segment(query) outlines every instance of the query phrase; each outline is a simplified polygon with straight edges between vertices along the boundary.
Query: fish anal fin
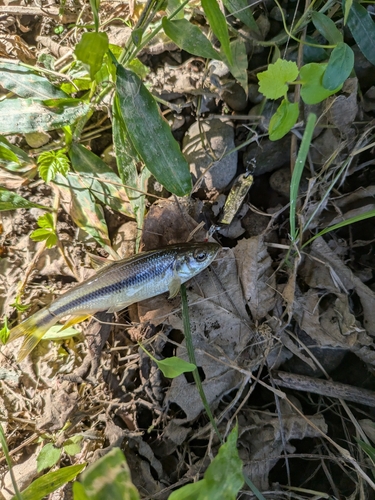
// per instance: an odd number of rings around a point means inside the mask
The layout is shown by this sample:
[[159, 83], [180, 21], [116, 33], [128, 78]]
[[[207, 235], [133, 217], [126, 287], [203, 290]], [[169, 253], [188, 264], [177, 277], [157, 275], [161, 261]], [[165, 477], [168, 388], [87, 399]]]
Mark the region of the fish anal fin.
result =
[[71, 316], [62, 327], [59, 331], [63, 331], [70, 327], [83, 321], [91, 317], [91, 314], [84, 314], [86, 315], [75, 316]]

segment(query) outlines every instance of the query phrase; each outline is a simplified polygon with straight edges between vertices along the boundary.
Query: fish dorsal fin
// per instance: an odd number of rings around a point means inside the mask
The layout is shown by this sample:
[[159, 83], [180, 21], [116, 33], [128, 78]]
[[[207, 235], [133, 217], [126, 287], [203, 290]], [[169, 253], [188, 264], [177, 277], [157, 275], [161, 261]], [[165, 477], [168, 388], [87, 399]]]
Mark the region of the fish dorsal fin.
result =
[[93, 269], [97, 271], [102, 269], [115, 263], [116, 261], [99, 256], [94, 254], [88, 253]]

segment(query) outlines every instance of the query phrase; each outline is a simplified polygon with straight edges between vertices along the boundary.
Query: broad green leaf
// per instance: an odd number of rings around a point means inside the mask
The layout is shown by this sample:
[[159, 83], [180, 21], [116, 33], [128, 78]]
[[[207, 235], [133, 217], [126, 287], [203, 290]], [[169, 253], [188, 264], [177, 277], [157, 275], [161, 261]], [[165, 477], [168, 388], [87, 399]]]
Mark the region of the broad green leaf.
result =
[[368, 61], [375, 65], [375, 24], [370, 15], [365, 8], [357, 2], [353, 2], [349, 12], [347, 24], [353, 36], [353, 37], [361, 51]]
[[244, 90], [247, 96], [248, 92], [248, 78], [247, 73], [248, 63], [248, 59], [246, 51], [245, 42], [241, 38], [237, 38], [230, 43], [231, 49], [233, 56], [233, 64], [229, 64], [229, 67], [232, 74], [236, 79]]
[[17, 209], [24, 208], [26, 209], [31, 208], [38, 208], [46, 210], [50, 210], [52, 208], [46, 206], [34, 203], [31, 202], [19, 195], [15, 193], [4, 188], [0, 187], [0, 211], [4, 211]]
[[108, 36], [105, 32], [87, 32], [82, 35], [80, 42], [76, 45], [74, 53], [78, 60], [80, 60], [83, 64], [88, 66], [91, 79], [94, 80], [96, 74], [100, 69], [103, 63], [103, 59], [109, 47]]
[[222, 50], [230, 64], [234, 63], [233, 62], [233, 58], [230, 47], [230, 43], [228, 31], [227, 24], [225, 17], [221, 11], [217, 0], [202, 0], [201, 4], [207, 18], [209, 24], [213, 32], [220, 42]]
[[268, 69], [263, 72], [257, 74], [260, 83], [259, 87], [259, 91], [269, 99], [277, 99], [286, 95], [288, 88], [288, 83], [296, 80], [298, 73], [298, 67], [296, 63], [292, 61], [287, 61], [279, 58], [274, 64], [269, 64]]
[[342, 85], [349, 76], [354, 66], [354, 55], [353, 51], [346, 43], [342, 42], [337, 45], [331, 53], [327, 68], [324, 73], [322, 82], [324, 87], [329, 90], [333, 90]]
[[[41, 500], [46, 496], [74, 479], [85, 467], [86, 463], [65, 467], [53, 472], [48, 473], [33, 481], [26, 489], [22, 491], [22, 500]], [[17, 500], [17, 496], [13, 496], [11, 500]]]
[[161, 116], [157, 105], [153, 97], [136, 74], [118, 65], [116, 91], [118, 96], [120, 112], [132, 143], [145, 164], [159, 182], [169, 191], [179, 196], [183, 196], [189, 193], [192, 187], [191, 177], [188, 164], [182, 154], [178, 144], [174, 138], [168, 125]]
[[[184, 2], [184, 0], [168, 0], [166, 11], [168, 16], [169, 16], [177, 10]], [[183, 19], [184, 17], [184, 10], [182, 7], [179, 12], [172, 18], [175, 19]]]
[[91, 236], [114, 258], [119, 258], [112, 248], [110, 240], [108, 235], [108, 231], [102, 207], [96, 201], [92, 193], [86, 187], [84, 183], [80, 180], [78, 176], [69, 173], [66, 178], [58, 173], [52, 184], [57, 186], [61, 195], [62, 204], [65, 205], [67, 211], [76, 225], [84, 230]]
[[229, 435], [226, 442], [220, 448], [218, 454], [207, 468], [203, 479], [194, 483], [186, 485], [175, 491], [169, 496], [169, 500], [205, 500], [210, 499], [231, 500], [235, 500], [239, 491], [244, 483], [244, 479], [242, 470], [243, 464], [239, 457], [237, 447], [238, 427], [236, 426]]
[[57, 463], [60, 458], [62, 451], [60, 448], [56, 448], [52, 443], [47, 443], [41, 450], [37, 458], [37, 471], [40, 472], [46, 468], [50, 468]]
[[59, 173], [66, 176], [69, 170], [69, 160], [65, 153], [61, 150], [56, 151], [50, 150], [52, 151], [46, 151], [40, 154], [37, 161], [39, 174], [43, 180], [47, 183], [54, 179], [57, 173]]
[[196, 25], [194, 25], [185, 19], [175, 20], [169, 21], [166, 16], [162, 18], [162, 23], [165, 34], [182, 49], [191, 54], [202, 57], [212, 59], [221, 59], [220, 55], [213, 47], [211, 43], [208, 39]]
[[77, 173], [81, 175], [80, 180], [93, 194], [101, 202], [109, 206], [114, 210], [131, 217], [132, 213], [129, 205], [129, 201], [120, 179], [111, 168], [96, 155], [80, 144], [73, 143], [70, 152], [70, 156], [73, 168]]
[[31, 70], [20, 65], [12, 64], [1, 62], [0, 65], [0, 79], [2, 87], [23, 98], [32, 98], [42, 100], [52, 98], [61, 98], [68, 97], [63, 91], [54, 86], [44, 77], [39, 75]]
[[66, 441], [64, 442], [63, 447], [64, 450], [68, 455], [73, 456], [77, 454], [81, 451], [82, 446], [81, 442], [83, 438], [83, 436], [78, 434], [76, 434]]
[[278, 140], [285, 136], [291, 129], [297, 121], [299, 113], [299, 108], [298, 103], [290, 103], [287, 99], [283, 99], [283, 100], [273, 116], [270, 121], [269, 130], [269, 138], [273, 141]]
[[139, 249], [141, 235], [141, 231], [143, 227], [146, 204], [146, 196], [141, 193], [146, 191], [147, 180], [150, 174], [149, 169], [143, 168], [140, 176], [138, 173], [138, 166], [142, 161], [129, 138], [127, 130], [120, 112], [118, 96], [115, 96], [113, 103], [113, 140], [116, 156], [118, 171], [122, 181], [137, 222], [138, 231], [136, 241], [136, 249]]
[[53, 216], [49, 213], [47, 213], [39, 217], [37, 223], [39, 227], [44, 228], [53, 229], [54, 227], [54, 223]]
[[76, 488], [73, 484], [74, 500], [80, 499], [101, 500], [105, 499], [118, 500], [139, 500], [140, 497], [136, 488], [131, 481], [130, 471], [123, 453], [119, 448], [113, 448], [110, 452], [89, 466], [87, 470], [81, 475], [80, 482], [81, 487]]
[[31, 167], [34, 165], [34, 161], [20, 148], [12, 144], [4, 137], [0, 136], [0, 166], [4, 167], [8, 170], [20, 172], [24, 166]]
[[311, 18], [313, 23], [315, 27], [319, 32], [331, 45], [335, 45], [343, 42], [343, 35], [338, 29], [333, 21], [329, 17], [324, 14], [314, 10], [311, 14]]
[[52, 340], [54, 341], [63, 340], [77, 336], [81, 335], [81, 333], [73, 327], [64, 328], [61, 324], [59, 324], [51, 327], [43, 336], [43, 340]]
[[7, 134], [33, 132], [54, 130], [73, 123], [79, 118], [87, 114], [90, 106], [82, 102], [79, 99], [75, 100], [75, 105], [68, 104], [57, 107], [47, 107], [40, 101], [36, 101], [29, 99], [20, 99], [6, 99], [0, 103], [0, 133]]
[[261, 33], [252, 13], [248, 0], [223, 0], [223, 4], [230, 13], [237, 18], [249, 28], [257, 33]]
[[301, 67], [300, 76], [302, 86], [301, 91], [301, 97], [306, 104], [315, 104], [320, 102], [337, 92], [341, 89], [342, 85], [333, 90], [325, 89], [322, 82], [325, 71], [327, 67], [327, 64], [310, 63]]
[[195, 371], [196, 367], [193, 363], [189, 363], [182, 359], [177, 357], [171, 357], [163, 360], [155, 360], [158, 367], [161, 370], [165, 377], [170, 378], [175, 378], [182, 374], [182, 373]]
[[353, 0], [343, 0], [344, 21], [344, 27], [347, 23], [348, 17], [352, 4], [353, 4]]

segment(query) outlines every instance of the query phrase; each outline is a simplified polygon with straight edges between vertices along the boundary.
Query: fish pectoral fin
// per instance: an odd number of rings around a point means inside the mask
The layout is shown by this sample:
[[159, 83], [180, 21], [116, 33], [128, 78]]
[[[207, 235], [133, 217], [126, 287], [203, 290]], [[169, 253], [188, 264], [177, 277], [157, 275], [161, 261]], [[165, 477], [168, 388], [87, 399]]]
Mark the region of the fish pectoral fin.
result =
[[62, 327], [59, 331], [61, 331], [61, 332], [72, 326], [81, 322], [91, 317], [91, 314], [84, 314], [86, 315], [74, 316], [70, 316], [70, 317]]
[[170, 283], [168, 288], [170, 294], [168, 298], [171, 299], [177, 296], [180, 290], [181, 284], [181, 280], [177, 274], [175, 274], [172, 279]]

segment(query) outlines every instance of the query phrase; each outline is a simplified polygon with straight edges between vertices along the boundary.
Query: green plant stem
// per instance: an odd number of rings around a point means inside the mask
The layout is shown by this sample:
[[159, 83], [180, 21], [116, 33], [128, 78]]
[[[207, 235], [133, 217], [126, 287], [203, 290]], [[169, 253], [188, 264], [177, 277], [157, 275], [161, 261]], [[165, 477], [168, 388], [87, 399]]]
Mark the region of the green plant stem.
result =
[[296, 231], [295, 219], [296, 217], [296, 207], [299, 187], [302, 174], [305, 164], [311, 142], [317, 116], [311, 112], [308, 117], [298, 154], [294, 167], [290, 189], [290, 235], [292, 244], [296, 244], [298, 237], [298, 231]]
[[7, 444], [5, 437], [5, 434], [2, 426], [0, 422], [0, 443], [3, 450], [6, 461], [9, 468], [9, 472], [11, 477], [12, 484], [15, 492], [15, 496], [18, 500], [22, 500], [22, 497], [17, 484], [13, 471], [12, 464]]
[[[197, 365], [192, 339], [190, 322], [188, 304], [187, 298], [186, 289], [185, 285], [181, 285], [180, 289], [182, 302], [182, 310], [184, 330], [186, 345], [190, 363]], [[199, 374], [197, 367], [193, 372], [193, 377], [205, 409], [214, 430], [221, 443], [223, 444], [223, 439], [221, 436], [216, 423], [213, 416], [205, 394]]]

